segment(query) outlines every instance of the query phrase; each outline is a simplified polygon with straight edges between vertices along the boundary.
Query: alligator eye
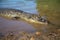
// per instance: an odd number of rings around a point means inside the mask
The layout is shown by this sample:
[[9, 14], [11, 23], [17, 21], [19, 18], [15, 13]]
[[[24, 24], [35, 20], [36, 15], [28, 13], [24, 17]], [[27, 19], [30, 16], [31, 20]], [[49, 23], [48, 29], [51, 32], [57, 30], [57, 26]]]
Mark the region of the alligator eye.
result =
[[18, 16], [14, 17], [11, 19], [16, 20], [20, 19], [20, 17], [16, 17]]

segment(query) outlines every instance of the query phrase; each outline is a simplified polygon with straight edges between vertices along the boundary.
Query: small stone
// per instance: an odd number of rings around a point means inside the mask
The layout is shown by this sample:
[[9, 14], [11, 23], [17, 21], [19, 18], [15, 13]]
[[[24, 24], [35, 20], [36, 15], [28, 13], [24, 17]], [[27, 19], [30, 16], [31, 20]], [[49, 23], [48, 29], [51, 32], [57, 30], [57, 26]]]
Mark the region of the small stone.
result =
[[31, 40], [35, 40], [34, 36], [33, 36], [29, 39]]
[[41, 36], [41, 32], [36, 32], [35, 34], [39, 36], [40, 34]]

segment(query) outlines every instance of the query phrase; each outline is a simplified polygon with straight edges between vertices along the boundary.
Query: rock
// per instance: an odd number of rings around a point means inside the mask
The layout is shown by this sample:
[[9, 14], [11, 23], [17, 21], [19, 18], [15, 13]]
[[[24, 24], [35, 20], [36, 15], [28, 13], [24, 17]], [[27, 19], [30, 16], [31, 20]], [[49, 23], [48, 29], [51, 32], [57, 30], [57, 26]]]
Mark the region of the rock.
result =
[[33, 36], [29, 39], [31, 40], [35, 40], [35, 37]]
[[37, 35], [41, 35], [41, 32], [36, 32], [35, 34]]

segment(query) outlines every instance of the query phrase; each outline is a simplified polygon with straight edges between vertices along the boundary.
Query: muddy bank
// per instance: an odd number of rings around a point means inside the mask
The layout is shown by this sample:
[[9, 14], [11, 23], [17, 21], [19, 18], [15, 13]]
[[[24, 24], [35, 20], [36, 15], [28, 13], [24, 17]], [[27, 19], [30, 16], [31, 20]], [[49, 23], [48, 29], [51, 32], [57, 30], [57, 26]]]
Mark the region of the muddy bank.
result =
[[46, 34], [39, 32], [30, 33], [26, 32], [22, 31], [24, 32], [16, 32], [18, 33], [14, 32], [8, 32], [4, 34], [0, 33], [0, 40], [60, 40], [60, 34], [59, 33], [51, 32], [47, 34]]

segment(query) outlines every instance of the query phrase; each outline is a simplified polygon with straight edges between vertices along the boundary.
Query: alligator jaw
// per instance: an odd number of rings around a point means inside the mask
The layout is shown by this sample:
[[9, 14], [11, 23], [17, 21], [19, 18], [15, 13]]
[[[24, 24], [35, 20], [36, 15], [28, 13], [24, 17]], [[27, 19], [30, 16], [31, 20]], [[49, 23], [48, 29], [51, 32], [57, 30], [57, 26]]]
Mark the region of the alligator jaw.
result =
[[[8, 19], [14, 19], [14, 20], [22, 19], [28, 22], [31, 22], [31, 23], [47, 24], [47, 22], [42, 22], [37, 20], [37, 19], [34, 18], [39, 17], [34, 15], [34, 17], [33, 17], [33, 14], [30, 14], [22, 11], [14, 10], [12, 9], [3, 10], [2, 13], [0, 9], [0, 15], [1, 17], [8, 18]], [[31, 17], [29, 18], [30, 15]], [[33, 19], [32, 19], [33, 18]]]

